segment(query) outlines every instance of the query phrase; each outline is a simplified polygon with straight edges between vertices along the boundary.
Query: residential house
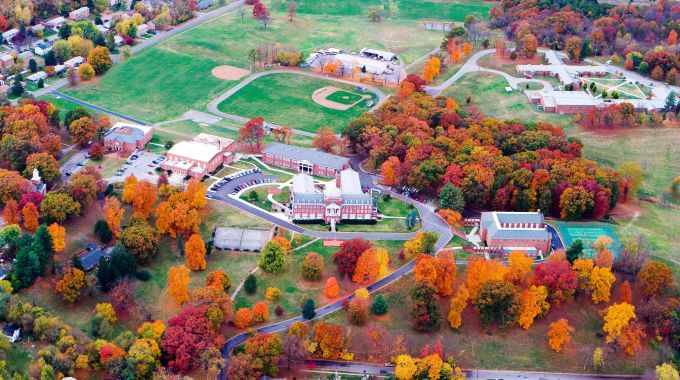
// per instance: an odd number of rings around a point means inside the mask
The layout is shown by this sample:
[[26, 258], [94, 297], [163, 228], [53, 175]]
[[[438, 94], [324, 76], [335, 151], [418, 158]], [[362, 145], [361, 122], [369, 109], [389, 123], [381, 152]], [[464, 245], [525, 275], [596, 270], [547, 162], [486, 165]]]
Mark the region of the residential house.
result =
[[84, 58], [80, 56], [76, 56], [64, 62], [64, 66], [66, 66], [66, 68], [72, 68], [80, 66], [81, 64], [85, 62]]
[[9, 43], [11, 43], [11, 41], [19, 32], [19, 30], [15, 28], [11, 29], [6, 31], [7, 32], [2, 33], [2, 36], [3, 40]]
[[196, 3], [196, 8], [199, 10], [203, 10], [208, 8], [213, 5], [212, 0], [198, 0]]
[[52, 50], [52, 45], [51, 43], [43, 42], [39, 42], [34, 48], [34, 52], [41, 57], [45, 55], [50, 51]]
[[96, 268], [99, 262], [100, 258], [105, 258], [107, 261], [111, 255], [112, 249], [105, 249], [93, 243], [89, 242], [86, 245], [86, 249], [79, 254], [80, 259], [84, 268], [86, 272], [90, 272]]
[[48, 77], [46, 73], [43, 71], [39, 71], [26, 77], [26, 81], [30, 83], [38, 83], [41, 79], [44, 80]]
[[8, 339], [10, 343], [14, 343], [18, 341], [20, 338], [20, 334], [21, 330], [19, 326], [11, 323], [9, 323], [4, 325], [2, 329], [2, 334]]
[[58, 29], [67, 22], [66, 18], [62, 17], [63, 16], [58, 16], [46, 22], [47, 27], [50, 28], [54, 29]]
[[1, 56], [0, 57], [0, 65], [3, 67], [8, 67], [12, 66], [14, 62], [14, 58], [12, 55], [6, 54]]
[[82, 7], [69, 12], [69, 19], [76, 21], [86, 19], [90, 14], [90, 9], [87, 7]]

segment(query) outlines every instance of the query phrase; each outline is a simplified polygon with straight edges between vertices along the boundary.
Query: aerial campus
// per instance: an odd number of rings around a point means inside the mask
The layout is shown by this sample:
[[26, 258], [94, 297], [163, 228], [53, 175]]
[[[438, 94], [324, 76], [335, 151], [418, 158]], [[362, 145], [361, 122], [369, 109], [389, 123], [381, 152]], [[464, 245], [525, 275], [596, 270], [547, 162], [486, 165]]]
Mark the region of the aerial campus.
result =
[[0, 15], [0, 379], [401, 379], [679, 379], [680, 357], [680, 59], [680, 5], [670, 1], [568, 0], [90, 0], [1, 0]]

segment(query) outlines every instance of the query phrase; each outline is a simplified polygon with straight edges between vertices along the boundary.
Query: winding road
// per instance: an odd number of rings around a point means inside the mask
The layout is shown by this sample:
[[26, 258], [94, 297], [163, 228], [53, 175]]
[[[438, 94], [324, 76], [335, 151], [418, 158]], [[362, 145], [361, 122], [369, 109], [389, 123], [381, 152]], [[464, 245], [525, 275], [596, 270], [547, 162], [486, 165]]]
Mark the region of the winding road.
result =
[[[229, 89], [208, 103], [207, 107], [210, 112], [218, 116], [242, 123], [248, 122], [248, 118], [237, 115], [226, 113], [219, 110], [218, 106], [224, 101], [252, 82], [264, 76], [276, 74], [294, 74], [341, 83], [353, 85], [361, 85], [371, 92], [373, 92], [379, 98], [369, 112], [378, 108], [388, 97], [380, 90], [374, 87], [351, 81], [333, 77], [317, 73], [303, 71], [290, 69], [278, 69], [276, 70], [264, 71], [251, 75], [244, 80]], [[293, 129], [294, 134], [311, 137], [315, 137], [316, 133]], [[266, 126], [273, 129], [281, 128], [281, 126], [270, 122], [265, 122]]]

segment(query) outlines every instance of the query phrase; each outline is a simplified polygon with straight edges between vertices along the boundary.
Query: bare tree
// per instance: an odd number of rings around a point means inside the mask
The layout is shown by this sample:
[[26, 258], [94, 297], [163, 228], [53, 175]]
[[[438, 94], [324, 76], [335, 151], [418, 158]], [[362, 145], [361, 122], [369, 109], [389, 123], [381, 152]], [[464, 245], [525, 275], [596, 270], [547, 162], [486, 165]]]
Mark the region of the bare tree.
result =
[[291, 1], [288, 3], [288, 7], [287, 9], [289, 16], [289, 21], [292, 22], [297, 10], [298, 6], [298, 5], [295, 1]]
[[239, 12], [241, 16], [242, 22], [244, 19], [244, 17], [246, 13], [246, 8], [243, 4], [239, 9]]

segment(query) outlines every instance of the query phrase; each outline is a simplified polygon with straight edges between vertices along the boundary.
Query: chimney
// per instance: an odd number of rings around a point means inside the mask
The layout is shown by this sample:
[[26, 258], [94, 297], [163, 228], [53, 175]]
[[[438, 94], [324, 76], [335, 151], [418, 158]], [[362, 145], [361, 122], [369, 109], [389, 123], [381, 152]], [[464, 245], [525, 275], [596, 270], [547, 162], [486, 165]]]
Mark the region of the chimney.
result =
[[341, 176], [340, 171], [336, 171], [335, 181], [336, 186], [338, 189], [341, 188]]

